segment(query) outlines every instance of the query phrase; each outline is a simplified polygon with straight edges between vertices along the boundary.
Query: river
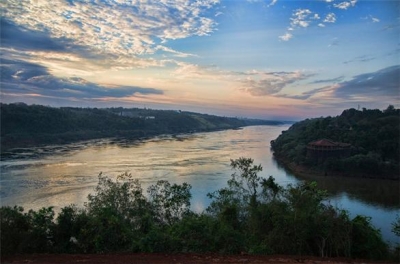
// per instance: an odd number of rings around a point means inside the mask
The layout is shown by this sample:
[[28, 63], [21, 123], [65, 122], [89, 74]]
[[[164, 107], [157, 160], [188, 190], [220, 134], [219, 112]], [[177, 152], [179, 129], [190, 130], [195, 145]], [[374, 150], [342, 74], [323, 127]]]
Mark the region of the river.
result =
[[[54, 206], [56, 211], [67, 205], [73, 204], [83, 206], [88, 194], [92, 193], [97, 183], [97, 177], [100, 172], [113, 178], [127, 171], [140, 180], [144, 189], [158, 180], [167, 180], [172, 183], [181, 183], [186, 182], [192, 185], [192, 209], [198, 212], [203, 211], [210, 202], [206, 194], [224, 187], [233, 172], [230, 167], [230, 160], [242, 157], [252, 157], [256, 164], [262, 164], [263, 170], [260, 176], [267, 177], [272, 175], [280, 185], [295, 184], [302, 180], [288, 172], [277, 164], [270, 150], [270, 141], [274, 139], [289, 126], [253, 126], [237, 130], [229, 130], [214, 132], [177, 135], [164, 135], [150, 139], [134, 141], [111, 139], [89, 141], [65, 145], [23, 149], [17, 149], [3, 155], [1, 164], [0, 195], [2, 205], [19, 205], [27, 209], [38, 209], [44, 206]], [[320, 187], [327, 189], [330, 193], [329, 202], [349, 211], [352, 216], [360, 214], [372, 217], [372, 224], [381, 229], [384, 239], [391, 242], [397, 241], [391, 230], [391, 223], [395, 221], [400, 208], [399, 201], [399, 182], [375, 180], [321, 177], [311, 179], [317, 181]]]

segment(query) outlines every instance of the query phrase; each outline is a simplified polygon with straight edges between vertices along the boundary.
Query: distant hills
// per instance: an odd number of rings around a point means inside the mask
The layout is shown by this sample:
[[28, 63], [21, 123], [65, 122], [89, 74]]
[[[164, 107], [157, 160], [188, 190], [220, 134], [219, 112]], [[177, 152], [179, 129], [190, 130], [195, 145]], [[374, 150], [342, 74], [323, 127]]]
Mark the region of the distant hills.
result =
[[286, 123], [281, 121], [231, 118], [183, 111], [142, 109], [136, 108], [88, 108], [66, 107], [57, 108], [38, 105], [27, 105], [22, 103], [14, 104], [1, 104], [1, 152], [11, 148], [36, 146], [46, 144], [59, 144], [92, 139], [111, 137], [124, 137], [138, 139], [163, 134], [189, 133], [238, 128], [253, 125], [278, 125]]
[[[361, 110], [352, 109], [344, 110], [341, 116], [309, 119], [296, 123], [283, 133], [275, 140], [270, 143], [277, 160], [296, 171], [300, 167], [305, 168], [310, 172], [315, 172], [324, 175], [337, 175], [349, 177], [360, 177], [394, 179], [399, 179], [400, 147], [400, 110], [390, 106], [383, 111], [376, 109], [370, 110], [365, 108]], [[338, 150], [328, 150], [336, 146], [321, 146], [319, 153], [319, 159], [314, 155], [307, 155], [310, 148], [309, 143], [314, 141], [325, 142], [337, 142], [338, 146], [350, 144], [350, 151], [345, 156], [325, 155], [326, 152]], [[327, 151], [322, 148], [327, 148]]]

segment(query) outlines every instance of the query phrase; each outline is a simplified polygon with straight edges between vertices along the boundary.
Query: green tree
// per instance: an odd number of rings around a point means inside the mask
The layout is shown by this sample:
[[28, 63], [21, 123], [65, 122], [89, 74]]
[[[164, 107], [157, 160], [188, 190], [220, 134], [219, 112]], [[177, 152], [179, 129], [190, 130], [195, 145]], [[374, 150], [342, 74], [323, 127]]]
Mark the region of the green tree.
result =
[[152, 209], [155, 214], [156, 221], [162, 224], [166, 224], [170, 225], [178, 221], [186, 214], [190, 211], [191, 188], [191, 184], [183, 183], [182, 185], [174, 184], [171, 185], [168, 181], [161, 180], [156, 183], [148, 188], [149, 197], [149, 201]]
[[371, 218], [365, 216], [357, 215], [352, 221], [352, 253], [351, 251], [352, 257], [375, 259], [383, 259], [389, 255], [388, 248], [387, 244], [383, 241], [381, 235], [380, 231], [372, 226], [371, 222]]
[[27, 241], [28, 235], [31, 229], [31, 225], [29, 217], [23, 213], [24, 208], [16, 206], [12, 207], [6, 206], [0, 208], [1, 245], [1, 255], [6, 255], [24, 252]]

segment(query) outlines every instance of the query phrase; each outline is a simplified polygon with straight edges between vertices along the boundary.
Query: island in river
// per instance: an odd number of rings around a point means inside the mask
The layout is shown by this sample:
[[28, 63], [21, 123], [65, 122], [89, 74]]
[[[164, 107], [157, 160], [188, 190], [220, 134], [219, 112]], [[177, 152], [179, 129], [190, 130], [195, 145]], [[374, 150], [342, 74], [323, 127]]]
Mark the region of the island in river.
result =
[[352, 109], [345, 110], [341, 115], [334, 117], [324, 117], [305, 120], [294, 124], [288, 130], [283, 132], [276, 140], [271, 141], [271, 147], [277, 160], [296, 174], [311, 174], [327, 176], [336, 176], [400, 180], [399, 170], [400, 154], [399, 142], [400, 138], [400, 110], [390, 106], [382, 111], [378, 109], [370, 110], [364, 108], [360, 110]]
[[23, 103], [0, 104], [1, 128], [1, 153], [13, 148], [24, 147], [32, 147], [42, 145], [70, 143], [83, 140], [116, 137], [123, 137], [133, 139], [141, 139], [163, 134], [171, 134], [214, 131], [226, 129], [234, 129], [251, 125], [277, 125], [286, 123], [281, 121], [233, 118], [176, 110], [160, 110], [133, 108], [88, 108], [66, 107], [57, 108], [38, 105], [27, 105]]

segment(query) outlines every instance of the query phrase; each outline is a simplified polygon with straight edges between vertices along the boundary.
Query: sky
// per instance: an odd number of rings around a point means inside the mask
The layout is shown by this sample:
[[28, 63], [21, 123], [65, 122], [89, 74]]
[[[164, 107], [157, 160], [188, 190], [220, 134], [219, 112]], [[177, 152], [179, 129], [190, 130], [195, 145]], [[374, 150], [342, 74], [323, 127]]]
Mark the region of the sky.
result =
[[130, 107], [183, 110], [220, 115], [254, 118], [298, 120], [323, 116], [335, 116], [349, 108], [384, 109], [390, 104], [400, 108], [400, 1], [340, 0], [151, 0], [4, 0], [0, 2], [1, 15], [0, 77], [0, 99], [2, 103], [20, 102], [53, 106], [102, 107]]

